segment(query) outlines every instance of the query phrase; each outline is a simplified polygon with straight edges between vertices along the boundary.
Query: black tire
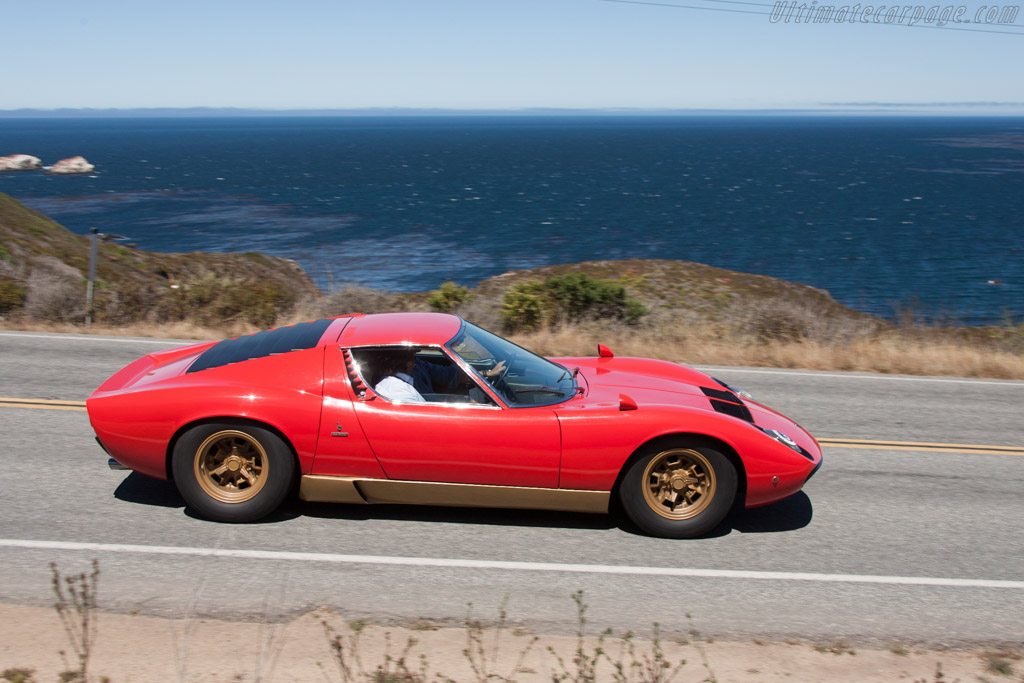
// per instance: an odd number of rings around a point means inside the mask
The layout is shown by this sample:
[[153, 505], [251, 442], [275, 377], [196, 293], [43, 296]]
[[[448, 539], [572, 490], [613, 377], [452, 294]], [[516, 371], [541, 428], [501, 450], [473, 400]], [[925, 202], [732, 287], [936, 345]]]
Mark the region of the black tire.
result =
[[618, 491], [625, 513], [644, 531], [655, 536], [667, 538], [693, 538], [705, 535], [721, 523], [729, 512], [735, 499], [738, 479], [736, 469], [726, 456], [709, 446], [681, 443], [662, 445], [647, 450], [629, 464]]
[[221, 424], [205, 424], [190, 429], [176, 443], [172, 457], [174, 479], [179, 491], [188, 505], [205, 518], [218, 522], [239, 523], [251, 522], [267, 516], [279, 507], [289, 494], [295, 473], [295, 459], [290, 449], [279, 436], [264, 428], [247, 425]]

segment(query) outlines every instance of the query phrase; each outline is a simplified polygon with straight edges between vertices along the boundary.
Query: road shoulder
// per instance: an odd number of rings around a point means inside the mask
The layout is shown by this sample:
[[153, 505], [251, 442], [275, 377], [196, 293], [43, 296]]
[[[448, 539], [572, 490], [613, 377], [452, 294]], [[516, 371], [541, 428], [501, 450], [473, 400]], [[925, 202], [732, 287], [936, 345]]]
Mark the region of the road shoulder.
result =
[[[408, 669], [417, 674], [425, 661], [428, 680], [438, 675], [458, 681], [479, 679], [463, 651], [481, 649], [489, 672], [508, 677], [527, 648], [515, 681], [549, 680], [564, 669], [575, 675], [574, 657], [579, 643], [574, 636], [536, 635], [521, 626], [507, 626], [500, 635], [494, 627], [477, 632], [422, 621], [394, 626], [348, 624], [341, 615], [320, 609], [284, 623], [235, 622], [195, 618], [166, 619], [139, 614], [97, 613], [97, 637], [89, 668], [92, 677], [107, 676], [113, 681], [135, 680], [244, 681], [342, 680], [331, 646], [331, 638], [338, 635], [346, 658], [358, 654], [358, 669], [370, 673], [404, 655]], [[836, 683], [867, 683], [875, 681], [1015, 680], [1024, 666], [1020, 660], [1022, 651], [950, 650], [921, 649], [909, 644], [894, 644], [878, 649], [840, 643], [711, 641], [693, 632], [686, 634], [663, 634], [661, 644], [666, 662], [673, 666], [685, 660], [675, 681], [785, 682], [796, 683], [827, 680]], [[0, 669], [33, 668], [35, 680], [53, 680], [65, 669], [61, 649], [69, 662], [75, 659], [55, 609], [0, 604]], [[597, 680], [612, 680], [615, 661], [627, 668], [654, 660], [651, 640], [639, 638], [627, 643], [616, 633], [601, 644], [607, 655], [599, 664]], [[593, 636], [584, 641], [583, 651], [592, 657], [599, 640]], [[1010, 678], [995, 669], [1002, 665]], [[324, 622], [335, 630], [326, 632]], [[480, 636], [476, 642], [467, 633]]]

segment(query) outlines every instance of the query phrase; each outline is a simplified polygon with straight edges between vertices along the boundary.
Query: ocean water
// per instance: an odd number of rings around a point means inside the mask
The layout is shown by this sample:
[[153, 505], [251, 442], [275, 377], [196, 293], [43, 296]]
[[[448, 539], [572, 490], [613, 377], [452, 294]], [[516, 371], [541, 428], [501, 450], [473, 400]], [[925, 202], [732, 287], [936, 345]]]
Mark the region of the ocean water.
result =
[[513, 269], [594, 259], [672, 258], [779, 277], [820, 287], [854, 309], [886, 316], [903, 306], [977, 325], [1024, 313], [1024, 119], [768, 117], [354, 117], [282, 118], [0, 119], [0, 154], [31, 153], [47, 163], [81, 154], [98, 167], [91, 176], [62, 177], [31, 173], [0, 174], [0, 189], [81, 234], [93, 227], [145, 249], [160, 251], [261, 251], [297, 259], [324, 288], [351, 282], [397, 291], [430, 290], [446, 279], [466, 284]]

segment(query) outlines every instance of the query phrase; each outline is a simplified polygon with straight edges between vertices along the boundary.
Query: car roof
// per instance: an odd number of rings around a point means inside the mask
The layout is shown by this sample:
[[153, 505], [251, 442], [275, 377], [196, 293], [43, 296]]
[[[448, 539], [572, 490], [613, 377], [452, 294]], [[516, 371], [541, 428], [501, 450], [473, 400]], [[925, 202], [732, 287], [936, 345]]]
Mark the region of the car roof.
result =
[[369, 346], [398, 344], [421, 345], [443, 345], [452, 339], [458, 332], [463, 322], [461, 318], [452, 314], [425, 312], [408, 312], [404, 313], [384, 313], [353, 317], [345, 327], [337, 341], [343, 346]]

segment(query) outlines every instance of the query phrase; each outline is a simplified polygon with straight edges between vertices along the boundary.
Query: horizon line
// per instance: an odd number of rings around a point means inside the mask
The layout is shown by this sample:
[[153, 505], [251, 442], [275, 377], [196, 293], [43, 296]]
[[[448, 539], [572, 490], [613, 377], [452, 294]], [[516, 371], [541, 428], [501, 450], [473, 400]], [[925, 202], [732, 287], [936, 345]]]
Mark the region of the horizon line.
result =
[[[703, 108], [597, 107], [454, 108], [404, 107], [306, 108], [217, 107], [207, 106], [179, 107], [77, 107], [0, 109], [0, 118], [153, 117], [335, 117], [387, 116], [396, 117], [429, 116], [522, 116], [641, 116], [645, 117], [702, 116], [880, 116], [931, 116], [1024, 117], [1024, 102], [966, 102], [918, 103], [851, 102], [847, 103], [826, 103], [819, 107]], [[992, 111], [1000, 107], [1020, 109], [1016, 112]]]

